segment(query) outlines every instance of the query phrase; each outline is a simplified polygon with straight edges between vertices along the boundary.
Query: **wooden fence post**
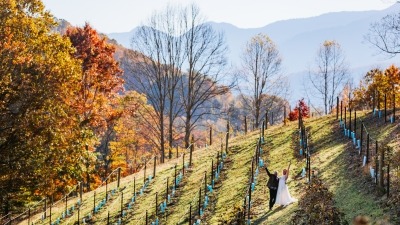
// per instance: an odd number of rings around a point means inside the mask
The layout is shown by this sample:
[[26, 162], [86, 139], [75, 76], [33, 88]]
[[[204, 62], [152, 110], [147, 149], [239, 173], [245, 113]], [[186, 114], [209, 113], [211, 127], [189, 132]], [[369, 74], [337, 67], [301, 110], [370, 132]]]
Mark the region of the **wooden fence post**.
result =
[[121, 187], [120, 186], [120, 179], [121, 173], [121, 169], [119, 166], [118, 171], [117, 177], [118, 175], [117, 180], [117, 188]]
[[373, 105], [372, 110], [375, 111], [376, 105], [376, 90], [375, 88], [373, 95]]
[[174, 179], [174, 186], [176, 190], [177, 187], [177, 164], [175, 164]]
[[248, 214], [247, 212], [248, 216], [248, 221], [250, 221], [250, 215], [251, 201], [251, 191], [252, 193], [251, 186], [252, 185], [250, 182], [249, 193], [249, 197], [248, 210]]
[[301, 109], [299, 106], [298, 115], [298, 129], [302, 128], [301, 127]]
[[189, 225], [192, 225], [191, 214], [192, 216], [192, 206], [190, 202], [189, 213]]
[[366, 164], [370, 163], [369, 162], [369, 149], [370, 135], [371, 134], [367, 133], [367, 143], [366, 158]]
[[50, 199], [50, 203], [49, 218], [50, 223], [51, 225], [52, 217], [52, 209], [53, 201], [53, 197], [51, 197]]
[[230, 124], [228, 120], [227, 122], [227, 131], [226, 131], [228, 134], [228, 139], [230, 136]]
[[265, 122], [265, 121], [264, 119], [262, 122], [262, 127], [261, 132], [262, 130], [261, 134], [263, 138], [264, 136]]
[[211, 147], [212, 144], [212, 128], [210, 125], [209, 134], [209, 141], [210, 139], [209, 143]]
[[[352, 129], [352, 110], [349, 106], [349, 134], [351, 133]], [[351, 139], [351, 135], [349, 135], [349, 139], [350, 137]]]
[[211, 186], [214, 179], [214, 170], [213, 166], [214, 166], [213, 160], [212, 158], [211, 172], [211, 182], [210, 180]]
[[384, 120], [385, 124], [387, 121], [387, 117], [386, 119], [387, 115], [387, 95], [385, 92], [384, 97], [384, 118], [385, 116]]
[[[29, 206], [28, 211], [28, 225], [30, 225], [31, 209]], [[79, 220], [78, 219], [78, 221], [79, 221]]]
[[96, 200], [96, 191], [94, 191], [94, 196], [93, 209], [93, 214], [95, 214]]
[[245, 116], [244, 119], [244, 124], [245, 134], [247, 134], [247, 128], [248, 130], [247, 123], [247, 116]]
[[342, 113], [343, 105], [343, 101], [340, 101], [340, 119], [342, 122]]
[[198, 207], [198, 214], [200, 217], [201, 203], [201, 188], [200, 186], [199, 192]]
[[65, 198], [65, 212], [67, 216], [68, 206], [68, 193]]
[[122, 222], [123, 214], [123, 191], [121, 191], [121, 195], [120, 210], [120, 216]]
[[145, 184], [146, 180], [146, 172], [147, 164], [147, 160], [145, 160], [144, 165], [145, 163], [144, 168], [144, 175], [143, 180], [144, 178], [143, 184]]
[[165, 199], [166, 197], [166, 202], [168, 202], [169, 187], [169, 177], [167, 177], [166, 188], [166, 196]]
[[395, 122], [395, 121], [396, 115], [395, 117], [396, 109], [396, 95], [394, 90], [393, 93], [393, 122]]
[[377, 178], [378, 170], [378, 165], [379, 155], [378, 146], [378, 142], [376, 139], [375, 144], [375, 175], [374, 173], [375, 180], [375, 184], [378, 184], [378, 176]]
[[356, 109], [354, 109], [354, 133], [355, 139], [357, 136], [357, 118]]
[[284, 120], [284, 125], [286, 125], [286, 119], [287, 115], [286, 108], [286, 104], [284, 107], [284, 116], [283, 120], [284, 118], [283, 122]]
[[145, 224], [148, 225], [148, 210], [146, 210], [146, 211], [145, 218], [146, 216], [145, 222], [146, 220]]
[[377, 95], [377, 103], [378, 111], [380, 111], [380, 93], [378, 90]]
[[207, 193], [207, 171], [205, 171], [204, 177], [205, 183], [204, 187], [205, 197]]
[[106, 185], [105, 198], [107, 202], [108, 200], [108, 179], [106, 179]]
[[108, 210], [107, 217], [107, 225], [111, 224], [110, 223], [110, 213]]
[[382, 147], [380, 152], [379, 163], [379, 185], [377, 185], [381, 188], [383, 188], [384, 177], [383, 173], [384, 163], [384, 148]]
[[155, 211], [155, 215], [157, 218], [158, 212], [158, 192], [156, 192], [156, 200]]
[[156, 161], [157, 163], [156, 159], [157, 159], [155, 155], [154, 157], [154, 161], [153, 174], [153, 178], [155, 178], [156, 174]]
[[192, 165], [192, 153], [194, 149], [194, 136], [192, 135], [191, 143], [190, 150], [189, 166], [190, 168]]
[[339, 114], [339, 98], [337, 95], [337, 100], [336, 113], [336, 118], [338, 121], [339, 116], [338, 118]]
[[361, 121], [361, 126], [360, 141], [360, 147], [359, 154], [363, 153], [362, 152], [363, 146], [363, 135], [364, 131], [363, 133], [364, 127], [363, 121], [362, 123]]
[[390, 192], [390, 162], [388, 162], [387, 165], [387, 198], [389, 198]]
[[43, 213], [45, 219], [46, 217], [47, 219], [46, 209], [47, 211], [47, 197], [45, 197], [44, 202], [43, 210], [44, 214]]
[[183, 157], [182, 170], [183, 176], [185, 173], [185, 153], [183, 153]]
[[271, 126], [274, 125], [274, 114], [272, 110], [271, 115]]
[[251, 183], [255, 182], [254, 181], [254, 155], [252, 158], [251, 173]]
[[228, 153], [228, 149], [229, 137], [229, 132], [227, 132], [226, 135], [226, 141], [225, 148], [225, 152]]
[[78, 209], [78, 213], [77, 218], [78, 216], [78, 220], [77, 223], [78, 221], [78, 225], [80, 225], [80, 208], [81, 208], [79, 204]]
[[80, 193], [79, 191], [80, 197], [81, 204], [83, 202], [82, 198], [83, 192], [83, 182], [81, 182], [79, 183], [79, 187]]

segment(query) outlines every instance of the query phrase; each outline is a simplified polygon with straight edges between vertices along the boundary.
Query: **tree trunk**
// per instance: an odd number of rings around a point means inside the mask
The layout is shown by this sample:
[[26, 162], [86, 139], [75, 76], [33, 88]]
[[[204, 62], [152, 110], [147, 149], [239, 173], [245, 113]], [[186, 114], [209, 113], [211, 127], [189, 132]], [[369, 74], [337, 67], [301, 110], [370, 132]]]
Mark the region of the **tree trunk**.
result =
[[260, 105], [261, 101], [260, 100], [256, 100], [256, 104], [255, 111], [256, 109], [255, 116], [255, 128], [258, 128], [259, 126], [260, 109]]
[[190, 111], [187, 111], [186, 113], [185, 130], [185, 135], [184, 140], [185, 144], [185, 148], [188, 148], [190, 145], [190, 136], [191, 132], [190, 128], [191, 124], [190, 125], [191, 116]]
[[160, 119], [160, 145], [161, 163], [164, 163], [165, 153], [165, 145], [164, 147], [165, 141], [164, 124], [164, 117], [162, 113], [161, 112]]

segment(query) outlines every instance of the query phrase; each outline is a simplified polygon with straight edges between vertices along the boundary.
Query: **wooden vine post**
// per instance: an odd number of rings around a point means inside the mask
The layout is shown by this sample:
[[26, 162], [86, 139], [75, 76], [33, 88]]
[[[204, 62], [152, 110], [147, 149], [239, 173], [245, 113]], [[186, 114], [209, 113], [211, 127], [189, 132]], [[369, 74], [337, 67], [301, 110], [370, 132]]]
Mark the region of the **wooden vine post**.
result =
[[381, 148], [379, 160], [379, 180], [378, 187], [383, 188], [384, 178], [383, 173], [384, 175], [383, 171], [384, 165], [384, 148]]
[[248, 127], [247, 124], [247, 116], [245, 116], [244, 119], [244, 124], [245, 134], [247, 134]]
[[209, 144], [211, 147], [212, 143], [212, 128], [210, 125], [209, 132]]
[[154, 158], [154, 163], [153, 174], [153, 178], [155, 178], [156, 174], [156, 161], [157, 163], [156, 159], [157, 159], [155, 155]]
[[370, 135], [371, 134], [367, 133], [367, 144], [366, 148], [367, 146], [366, 153], [366, 164], [370, 163], [369, 162], [369, 149]]
[[189, 163], [189, 167], [193, 166], [192, 165], [192, 154], [194, 150], [194, 137], [192, 134], [191, 143], [190, 150]]
[[342, 115], [343, 105], [343, 101], [341, 101], [340, 104], [340, 119], [342, 122]]
[[284, 118], [283, 122], [284, 120], [284, 124], [285, 126], [287, 124], [286, 120], [287, 116], [286, 105], [284, 107]]
[[387, 95], [385, 92], [384, 97], [384, 121], [386, 124], [387, 120]]
[[363, 140], [364, 126], [363, 121], [361, 124], [360, 142], [360, 147], [359, 154], [363, 153], [362, 152], [363, 146]]

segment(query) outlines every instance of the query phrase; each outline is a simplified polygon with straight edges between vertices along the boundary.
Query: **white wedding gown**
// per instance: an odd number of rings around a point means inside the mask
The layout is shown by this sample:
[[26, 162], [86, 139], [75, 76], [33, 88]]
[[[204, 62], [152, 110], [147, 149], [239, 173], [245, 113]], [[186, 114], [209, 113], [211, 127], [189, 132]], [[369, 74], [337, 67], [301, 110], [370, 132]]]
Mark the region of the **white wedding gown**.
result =
[[275, 203], [279, 205], [286, 206], [292, 203], [297, 201], [297, 199], [291, 197], [290, 193], [289, 192], [288, 187], [286, 184], [286, 179], [287, 179], [286, 175], [282, 175], [284, 176], [279, 177], [279, 183], [277, 193], [276, 201]]

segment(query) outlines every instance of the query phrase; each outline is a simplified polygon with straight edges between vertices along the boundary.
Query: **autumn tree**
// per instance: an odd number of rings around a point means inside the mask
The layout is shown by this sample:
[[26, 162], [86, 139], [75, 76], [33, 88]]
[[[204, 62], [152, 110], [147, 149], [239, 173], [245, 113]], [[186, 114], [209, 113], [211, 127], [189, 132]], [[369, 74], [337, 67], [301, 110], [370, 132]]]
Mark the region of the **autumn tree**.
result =
[[[286, 93], [288, 85], [280, 72], [282, 60], [277, 47], [271, 39], [266, 34], [259, 34], [251, 38], [252, 39], [247, 43], [242, 57], [243, 71], [244, 76], [242, 77], [246, 83], [251, 85], [244, 91], [252, 94], [251, 98], [243, 100], [253, 115], [255, 120], [255, 125], [257, 128], [263, 117], [261, 114], [261, 109], [265, 108], [266, 112], [270, 110], [274, 101], [274, 96], [284, 96]], [[267, 95], [273, 97], [268, 100], [263, 98]]]
[[309, 90], [311, 94], [319, 97], [322, 101], [324, 108], [324, 113], [327, 114], [331, 111], [335, 102], [336, 97], [341, 89], [348, 79], [348, 67], [346, 63], [344, 54], [341, 48], [340, 44], [335, 41], [325, 41], [319, 49], [315, 61], [315, 69], [310, 69], [308, 79], [309, 82], [306, 85], [306, 90]]
[[[72, 27], [67, 30], [66, 35], [70, 40], [76, 51], [72, 54], [74, 58], [80, 60], [82, 69], [77, 97], [74, 98], [73, 106], [78, 112], [80, 116], [79, 120], [82, 131], [82, 139], [89, 137], [92, 139], [88, 144], [92, 151], [97, 141], [111, 126], [107, 125], [119, 116], [115, 112], [111, 103], [118, 93], [122, 88], [123, 81], [122, 76], [123, 74], [117, 61], [113, 57], [115, 50], [114, 46], [106, 42], [105, 37], [101, 38], [97, 32], [90, 25], [86, 23], [83, 28], [77, 27]], [[90, 181], [89, 171], [87, 171], [86, 182], [89, 189]]]
[[293, 111], [290, 112], [288, 118], [290, 121], [294, 121], [298, 119], [299, 118], [299, 114], [302, 118], [309, 118], [310, 116], [310, 110], [308, 105], [306, 104], [304, 99], [301, 99], [296, 106]]
[[77, 183], [82, 173], [80, 157], [83, 142], [78, 141], [80, 136], [79, 118], [77, 113], [70, 105], [78, 90], [80, 68], [79, 61], [71, 57], [74, 50], [70, 45], [69, 41], [52, 31], [55, 24], [53, 17], [45, 11], [42, 2], [38, 0], [0, 1], [0, 139], [0, 206], [5, 215], [23, 200], [39, 197], [54, 196], [65, 191], [67, 187]]
[[[370, 107], [378, 107], [378, 103], [380, 104], [380, 108], [384, 108], [384, 95], [387, 94], [387, 101], [392, 102], [393, 98], [393, 94], [399, 93], [400, 89], [400, 75], [399, 68], [392, 65], [384, 71], [377, 69], [370, 70], [364, 77], [360, 82], [359, 87], [356, 88], [354, 92], [354, 101], [359, 107], [364, 108], [367, 106]], [[400, 104], [400, 100], [397, 96], [396, 101], [396, 105]]]
[[103, 156], [106, 163], [105, 165], [105, 170], [111, 170], [118, 167], [124, 168], [122, 172], [125, 174], [134, 172], [140, 168], [146, 161], [150, 159], [152, 149], [156, 147], [153, 142], [149, 141], [149, 139], [154, 139], [149, 131], [148, 124], [143, 122], [151, 120], [150, 116], [147, 112], [152, 110], [150, 105], [147, 104], [147, 100], [145, 96], [134, 91], [129, 91], [124, 95], [120, 96], [118, 100], [119, 109], [122, 110], [122, 115], [116, 122], [113, 128], [115, 135], [115, 139], [110, 142], [109, 154]]

